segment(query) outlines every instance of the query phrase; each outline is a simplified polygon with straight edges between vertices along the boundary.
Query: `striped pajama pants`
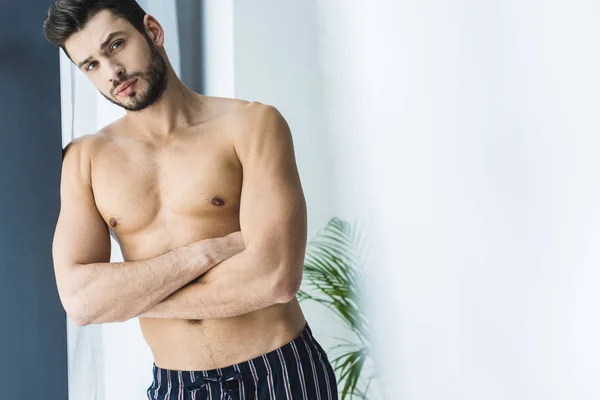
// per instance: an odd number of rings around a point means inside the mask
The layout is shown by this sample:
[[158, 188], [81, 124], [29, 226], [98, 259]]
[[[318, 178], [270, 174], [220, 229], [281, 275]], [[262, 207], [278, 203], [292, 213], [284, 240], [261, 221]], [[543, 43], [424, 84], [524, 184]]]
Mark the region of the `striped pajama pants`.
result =
[[302, 333], [291, 342], [275, 350], [247, 361], [227, 367], [205, 371], [181, 371], [158, 368], [154, 363], [153, 369], [154, 381], [147, 391], [148, 399], [153, 400], [276, 400], [338, 400], [336, 379], [332, 367], [325, 352], [313, 336], [308, 323]]

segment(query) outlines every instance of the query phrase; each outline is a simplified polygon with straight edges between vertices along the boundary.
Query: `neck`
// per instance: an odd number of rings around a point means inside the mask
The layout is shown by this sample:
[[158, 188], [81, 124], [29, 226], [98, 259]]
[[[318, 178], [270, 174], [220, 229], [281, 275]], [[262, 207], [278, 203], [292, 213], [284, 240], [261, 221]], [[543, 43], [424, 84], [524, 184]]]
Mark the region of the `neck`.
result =
[[194, 124], [201, 116], [198, 111], [198, 107], [202, 108], [202, 96], [194, 92], [186, 86], [177, 76], [172, 68], [168, 68], [168, 83], [166, 88], [159, 100], [152, 105], [141, 111], [135, 112], [127, 112], [126, 118], [128, 123], [137, 135], [145, 137], [153, 141], [161, 142], [167, 139], [178, 129], [187, 127]]

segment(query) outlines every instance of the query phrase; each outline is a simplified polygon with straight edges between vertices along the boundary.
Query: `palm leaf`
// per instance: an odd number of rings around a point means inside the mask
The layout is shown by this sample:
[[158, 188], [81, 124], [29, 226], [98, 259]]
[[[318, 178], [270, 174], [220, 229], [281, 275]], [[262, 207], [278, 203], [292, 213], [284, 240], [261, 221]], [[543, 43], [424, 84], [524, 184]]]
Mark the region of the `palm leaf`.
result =
[[[372, 380], [372, 376], [364, 377], [365, 361], [370, 358], [370, 327], [366, 316], [360, 307], [361, 285], [364, 275], [364, 268], [367, 247], [364, 232], [356, 223], [353, 225], [338, 218], [332, 218], [321, 232], [308, 242], [304, 266], [304, 284], [307, 290], [300, 290], [297, 295], [300, 301], [314, 301], [329, 309], [351, 330], [356, 334], [359, 344], [341, 338], [342, 343], [331, 348], [332, 365], [337, 376], [342, 400], [358, 397], [365, 399]], [[361, 390], [358, 383], [362, 383], [365, 388]]]

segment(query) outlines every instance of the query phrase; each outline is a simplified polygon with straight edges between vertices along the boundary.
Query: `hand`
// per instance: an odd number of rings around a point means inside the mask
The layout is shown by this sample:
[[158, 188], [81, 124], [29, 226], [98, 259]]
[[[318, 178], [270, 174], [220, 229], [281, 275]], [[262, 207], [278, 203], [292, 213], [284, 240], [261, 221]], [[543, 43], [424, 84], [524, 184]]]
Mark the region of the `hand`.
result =
[[227, 259], [244, 250], [245, 246], [242, 236], [241, 231], [237, 231], [225, 236], [221, 237], [205, 239], [190, 244], [185, 247], [191, 251], [187, 256], [196, 272], [201, 275]]
[[221, 238], [216, 239], [218, 242], [217, 249], [219, 252], [217, 256], [219, 263], [241, 252], [246, 248], [243, 239], [241, 231], [237, 231], [230, 234]]

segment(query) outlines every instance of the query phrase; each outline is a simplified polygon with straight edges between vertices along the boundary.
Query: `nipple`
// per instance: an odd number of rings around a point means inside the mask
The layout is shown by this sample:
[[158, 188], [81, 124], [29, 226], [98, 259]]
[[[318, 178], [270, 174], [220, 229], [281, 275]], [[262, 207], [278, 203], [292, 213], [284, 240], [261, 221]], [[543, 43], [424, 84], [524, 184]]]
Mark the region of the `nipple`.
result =
[[221, 207], [222, 206], [225, 204], [224, 200], [219, 197], [213, 197], [211, 200], [211, 204], [215, 206]]
[[116, 219], [115, 218], [111, 218], [110, 221], [111, 228], [112, 226], [113, 228], [117, 226], [118, 223]]

